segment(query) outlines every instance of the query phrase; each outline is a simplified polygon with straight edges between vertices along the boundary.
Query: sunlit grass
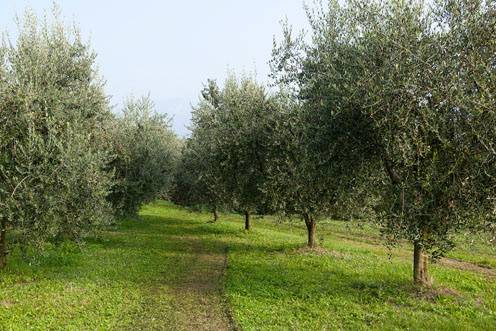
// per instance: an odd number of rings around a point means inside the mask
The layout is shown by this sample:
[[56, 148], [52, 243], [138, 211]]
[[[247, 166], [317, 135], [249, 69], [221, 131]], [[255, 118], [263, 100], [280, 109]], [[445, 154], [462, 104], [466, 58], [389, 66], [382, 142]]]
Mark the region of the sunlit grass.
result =
[[[71, 243], [52, 248], [27, 260], [21, 258], [19, 252], [14, 252], [6, 269], [0, 273], [0, 330], [51, 330], [176, 329], [180, 318], [187, 318], [184, 313], [195, 313], [195, 302], [183, 308], [179, 316], [174, 305], [175, 285], [189, 272], [193, 255], [190, 240], [197, 237], [205, 247], [215, 250], [227, 248], [228, 261], [225, 295], [237, 324], [245, 330], [273, 329], [278, 330], [364, 329], [389, 330], [399, 329], [422, 330], [490, 330], [496, 328], [496, 279], [482, 273], [438, 265], [430, 267], [434, 281], [434, 289], [420, 293], [411, 285], [411, 251], [406, 243], [390, 251], [382, 244], [378, 230], [367, 225], [363, 227], [337, 221], [327, 221], [318, 224], [318, 237], [324, 249], [314, 252], [304, 250], [305, 232], [303, 222], [279, 223], [270, 217], [254, 219], [252, 233], [244, 232], [242, 216], [223, 215], [218, 223], [206, 223], [212, 218], [210, 214], [192, 213], [163, 201], [143, 207], [140, 220], [123, 220], [114, 228], [102, 233], [98, 239], [92, 239], [81, 249]], [[462, 237], [463, 245], [452, 253], [452, 257], [490, 266], [496, 265], [496, 254], [493, 248], [479, 240], [469, 245]]]

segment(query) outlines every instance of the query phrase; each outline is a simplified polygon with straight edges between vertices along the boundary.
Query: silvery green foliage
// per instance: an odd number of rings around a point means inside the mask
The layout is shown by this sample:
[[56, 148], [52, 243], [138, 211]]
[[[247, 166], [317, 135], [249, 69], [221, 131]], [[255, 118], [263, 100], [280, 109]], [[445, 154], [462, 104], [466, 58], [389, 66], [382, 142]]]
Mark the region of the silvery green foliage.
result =
[[0, 214], [5, 222], [5, 228], [14, 232], [20, 244], [41, 244], [47, 240], [70, 239], [80, 239], [96, 226], [109, 222], [110, 206], [105, 200], [111, 185], [111, 174], [104, 170], [109, 158], [103, 147], [106, 133], [105, 126], [110, 115], [107, 99], [103, 91], [103, 85], [97, 74], [94, 64], [95, 55], [81, 39], [76, 29], [66, 29], [55, 14], [53, 25], [45, 21], [39, 22], [34, 15], [27, 13], [20, 27], [19, 35], [14, 45], [5, 39], [2, 49], [2, 68], [0, 74]]
[[[324, 150], [315, 142], [318, 133], [316, 129], [320, 123], [313, 110], [309, 105], [294, 98], [293, 90], [288, 94], [287, 90], [282, 89], [275, 99], [276, 110], [272, 112], [268, 118], [269, 133], [266, 137], [266, 176], [263, 187], [266, 199], [271, 205], [271, 210], [290, 218], [297, 217], [304, 220], [308, 231], [308, 246], [313, 247], [317, 246], [316, 237], [316, 224], [320, 219], [328, 217], [337, 217], [341, 219], [349, 219], [364, 218], [371, 215], [370, 204], [371, 196], [360, 180], [363, 170], [357, 171], [364, 166], [352, 165], [344, 167], [342, 162], [337, 162], [337, 158], [350, 151], [344, 149], [339, 152], [332, 150]], [[339, 148], [339, 141], [331, 144], [334, 149]], [[360, 199], [360, 204], [350, 204], [358, 199]]]
[[198, 177], [208, 190], [215, 193], [214, 199], [235, 210], [253, 212], [260, 211], [265, 204], [262, 186], [265, 179], [265, 165], [266, 161], [265, 144], [265, 139], [267, 127], [266, 115], [271, 111], [272, 104], [264, 88], [250, 78], [244, 78], [239, 81], [232, 74], [226, 81], [222, 90], [211, 80], [203, 93], [201, 101], [193, 113], [192, 136], [186, 145], [191, 151], [202, 163]]
[[[354, 112], [342, 113], [338, 116], [333, 117], [335, 113], [328, 103], [334, 97], [328, 91], [333, 87], [336, 94], [342, 88], [336, 80], [332, 86], [328, 86], [328, 81], [319, 81], [320, 77], [326, 74], [322, 72], [311, 44], [306, 43], [304, 34], [295, 35], [286, 22], [283, 26], [283, 38], [281, 42], [274, 42], [271, 64], [273, 82], [280, 90], [277, 95], [278, 110], [271, 119], [271, 134], [269, 139], [268, 166], [268, 177], [265, 188], [273, 203], [275, 209], [285, 214], [305, 216], [315, 220], [325, 217], [334, 216], [343, 219], [365, 219], [374, 215], [373, 206], [377, 198], [364, 179], [368, 177], [371, 159], [355, 156], [368, 153], [367, 146], [358, 144], [343, 144], [347, 137], [356, 134], [367, 135], [367, 129], [361, 124], [360, 115]], [[311, 25], [316, 28], [314, 14], [309, 10]], [[338, 67], [338, 70], [347, 71], [347, 67]], [[332, 120], [329, 126], [324, 124]]]
[[[176, 170], [171, 198], [176, 204], [200, 209], [205, 207], [211, 210], [221, 209], [224, 205], [224, 198], [223, 189], [221, 185], [220, 174], [220, 170], [210, 158], [213, 154], [206, 151], [200, 144], [200, 140], [193, 138], [188, 138], [182, 149], [181, 156]], [[207, 142], [202, 139], [201, 143]]]
[[295, 75], [299, 88], [299, 98], [309, 111], [309, 129], [315, 132], [310, 140], [319, 163], [325, 164], [330, 159], [329, 176], [335, 174], [336, 165], [354, 175], [363, 183], [369, 185], [379, 220], [390, 239], [406, 238], [435, 254], [441, 254], [452, 246], [451, 236], [459, 230], [483, 228], [491, 225], [496, 211], [495, 163], [496, 119], [494, 94], [496, 90], [496, 41], [495, 37], [496, 10], [494, 1], [472, 0], [457, 1], [443, 0], [426, 3], [419, 1], [377, 1], [352, 0], [344, 2], [329, 1], [326, 8], [318, 8], [309, 14], [312, 28], [312, 40], [305, 48], [305, 54]]
[[219, 166], [221, 154], [217, 140], [217, 132], [219, 124], [216, 120], [217, 113], [221, 103], [221, 92], [214, 81], [209, 80], [207, 86], [203, 89], [200, 101], [196, 108], [193, 109], [192, 118], [191, 137], [187, 139], [182, 150], [181, 159], [176, 176], [174, 194], [173, 198], [176, 203], [192, 207], [200, 207], [204, 206], [212, 209], [222, 207], [227, 197], [224, 187], [223, 175], [222, 170]]
[[141, 204], [151, 201], [168, 193], [171, 186], [180, 150], [180, 142], [172, 130], [167, 116], [153, 112], [153, 104], [149, 97], [144, 97], [136, 100], [130, 99], [125, 106], [122, 116], [116, 118], [113, 127], [112, 141], [114, 158], [110, 165], [115, 174], [115, 184], [109, 198], [118, 214], [133, 214], [137, 212]]
[[313, 157], [309, 152], [307, 123], [305, 122], [302, 106], [283, 93], [279, 93], [277, 100], [277, 110], [272, 113], [269, 120], [271, 130], [266, 141], [267, 151], [266, 180], [263, 187], [266, 194], [270, 199], [274, 210], [288, 216], [300, 216], [306, 215], [312, 219], [328, 215], [334, 192], [331, 186], [326, 185], [327, 181], [318, 171], [318, 165]]
[[265, 198], [262, 188], [266, 177], [266, 140], [268, 127], [267, 117], [273, 110], [273, 104], [264, 87], [260, 85], [252, 78], [246, 77], [238, 81], [234, 75], [226, 80], [222, 93], [221, 111], [217, 115], [217, 120], [224, 124], [217, 138], [224, 158], [219, 165], [224, 173], [226, 191], [230, 193], [232, 207], [239, 211], [258, 212], [264, 212]]

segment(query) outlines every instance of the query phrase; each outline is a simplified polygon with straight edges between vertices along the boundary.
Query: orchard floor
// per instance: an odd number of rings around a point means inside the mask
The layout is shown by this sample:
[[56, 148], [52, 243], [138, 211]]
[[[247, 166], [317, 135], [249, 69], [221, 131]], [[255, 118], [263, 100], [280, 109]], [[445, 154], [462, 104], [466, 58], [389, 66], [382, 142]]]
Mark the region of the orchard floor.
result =
[[42, 254], [32, 254], [29, 259], [21, 259], [19, 252], [13, 252], [7, 268], [0, 272], [0, 330], [324, 330], [398, 330], [496, 330], [496, 249], [478, 239], [459, 237], [459, 248], [431, 268], [435, 288], [418, 292], [411, 284], [410, 247], [405, 245], [389, 250], [383, 246], [377, 229], [334, 221], [320, 222], [317, 228], [322, 249], [313, 251], [304, 250], [305, 232], [301, 222], [281, 223], [271, 218], [253, 219], [253, 230], [249, 233], [244, 231], [241, 216], [225, 215], [216, 223], [208, 223], [211, 215], [189, 212], [165, 202], [158, 202], [143, 207], [139, 219], [122, 221], [95, 239], [90, 240], [81, 248], [72, 244], [49, 248]]

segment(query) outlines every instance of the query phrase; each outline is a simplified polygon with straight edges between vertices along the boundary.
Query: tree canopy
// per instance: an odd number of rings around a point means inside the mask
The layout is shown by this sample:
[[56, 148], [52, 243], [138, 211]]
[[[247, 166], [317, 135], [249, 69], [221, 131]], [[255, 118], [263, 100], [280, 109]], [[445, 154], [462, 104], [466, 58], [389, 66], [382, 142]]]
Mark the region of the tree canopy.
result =
[[370, 1], [352, 0], [344, 3], [329, 1], [328, 7], [321, 6], [309, 12], [313, 38], [308, 45], [289, 40], [281, 48], [283, 56], [278, 57], [281, 81], [285, 79], [297, 87], [297, 96], [310, 112], [309, 128], [314, 132], [311, 144], [318, 147], [312, 150], [325, 165], [326, 159], [332, 162], [328, 167], [330, 177], [338, 169], [348, 168], [349, 172], [369, 184], [371, 197], [377, 195], [375, 206], [376, 215], [389, 239], [406, 238], [414, 244], [415, 281], [428, 284], [425, 252], [440, 256], [452, 246], [451, 236], [460, 230], [484, 227], [494, 216], [494, 156], [495, 119], [494, 106], [495, 45], [494, 38], [495, 7], [493, 3], [484, 1], [436, 1], [430, 4], [419, 1]]
[[129, 103], [123, 117], [118, 118], [111, 112], [103, 81], [96, 68], [95, 55], [90, 46], [82, 40], [77, 28], [68, 28], [61, 21], [56, 8], [52, 15], [41, 21], [29, 10], [19, 24], [19, 33], [15, 43], [5, 39], [0, 48], [0, 267], [5, 266], [8, 250], [18, 246], [36, 245], [39, 249], [49, 242], [57, 243], [63, 240], [81, 241], [88, 234], [112, 221], [113, 215], [128, 211], [136, 212], [139, 205], [156, 197], [167, 190], [173, 174], [177, 152], [177, 140], [163, 117], [151, 114], [149, 99]]

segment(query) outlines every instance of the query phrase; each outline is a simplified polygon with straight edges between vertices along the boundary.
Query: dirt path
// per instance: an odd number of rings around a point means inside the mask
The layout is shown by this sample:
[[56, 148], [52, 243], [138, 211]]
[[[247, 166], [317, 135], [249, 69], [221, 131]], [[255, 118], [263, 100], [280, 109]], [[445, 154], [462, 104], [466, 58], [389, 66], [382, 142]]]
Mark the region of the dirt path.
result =
[[206, 331], [229, 331], [237, 329], [224, 293], [224, 287], [227, 264], [227, 251], [224, 243], [211, 238], [204, 233], [204, 229], [199, 229], [205, 224], [192, 220], [178, 220], [170, 218], [155, 218], [149, 226], [153, 228], [153, 235], [148, 235], [145, 240], [155, 239], [154, 252], [155, 256], [162, 256], [164, 263], [158, 277], [152, 279], [143, 294], [141, 306], [134, 314], [133, 322], [122, 330], [131, 331], [143, 330]]
[[223, 285], [227, 263], [227, 258], [225, 248], [220, 246], [206, 247], [199, 238], [191, 237], [182, 237], [181, 240], [189, 242], [191, 246], [189, 268], [174, 286], [172, 290], [173, 300], [172, 306], [175, 312], [175, 324], [174, 329], [181, 330], [213, 330], [217, 331], [232, 330], [236, 330], [230, 314], [229, 308], [225, 299], [223, 292]]

